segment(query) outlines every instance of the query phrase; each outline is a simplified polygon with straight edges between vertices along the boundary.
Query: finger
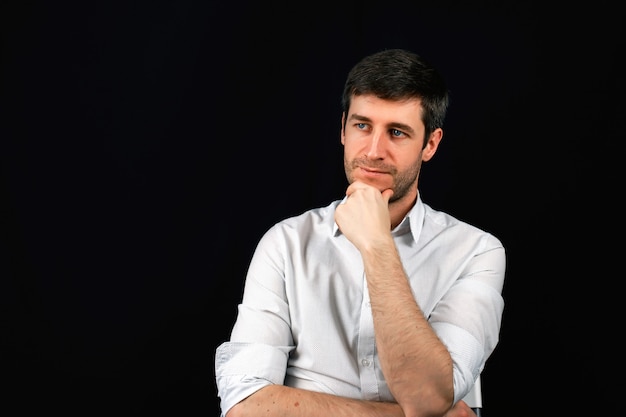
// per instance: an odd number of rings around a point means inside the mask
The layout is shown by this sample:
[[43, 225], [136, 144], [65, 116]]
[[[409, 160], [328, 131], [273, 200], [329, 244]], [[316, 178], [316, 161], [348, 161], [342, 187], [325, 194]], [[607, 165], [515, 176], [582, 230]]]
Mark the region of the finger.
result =
[[382, 192], [382, 196], [386, 204], [387, 202], [388, 204], [389, 200], [393, 194], [394, 193], [392, 189], [387, 189]]
[[355, 181], [347, 187], [346, 192], [346, 196], [349, 196], [359, 189], [365, 188], [368, 186], [367, 185], [362, 183], [359, 181]]

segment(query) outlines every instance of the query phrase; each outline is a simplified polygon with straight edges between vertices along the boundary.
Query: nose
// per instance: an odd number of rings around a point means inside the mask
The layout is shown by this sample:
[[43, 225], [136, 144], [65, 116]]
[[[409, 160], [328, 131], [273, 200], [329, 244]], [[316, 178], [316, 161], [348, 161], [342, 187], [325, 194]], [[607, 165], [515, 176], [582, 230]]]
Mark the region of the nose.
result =
[[383, 132], [374, 131], [371, 136], [366, 155], [369, 159], [382, 159], [384, 152], [384, 137]]

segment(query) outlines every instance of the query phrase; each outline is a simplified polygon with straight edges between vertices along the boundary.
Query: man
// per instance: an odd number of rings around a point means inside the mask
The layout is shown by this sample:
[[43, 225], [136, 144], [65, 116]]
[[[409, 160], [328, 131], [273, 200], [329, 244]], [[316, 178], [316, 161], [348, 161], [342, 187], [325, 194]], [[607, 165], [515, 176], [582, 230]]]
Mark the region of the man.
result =
[[277, 223], [261, 238], [248, 269], [244, 292], [230, 340], [219, 346], [215, 356], [216, 378], [223, 416], [456, 416], [473, 415], [462, 399], [472, 386], [498, 341], [504, 302], [501, 295], [505, 272], [505, 251], [500, 241], [490, 234], [424, 204], [417, 189], [422, 161], [432, 160], [443, 137], [442, 127], [448, 105], [448, 91], [438, 72], [410, 50], [391, 49], [372, 54], [355, 65], [346, 79], [342, 101], [341, 141], [344, 147], [344, 166], [349, 185], [343, 199]]

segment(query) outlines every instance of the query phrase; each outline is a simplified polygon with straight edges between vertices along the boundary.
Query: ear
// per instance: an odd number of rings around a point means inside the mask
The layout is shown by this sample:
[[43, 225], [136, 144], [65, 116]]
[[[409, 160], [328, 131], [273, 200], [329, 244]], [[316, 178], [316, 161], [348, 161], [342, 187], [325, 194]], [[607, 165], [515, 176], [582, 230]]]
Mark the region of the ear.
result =
[[340, 136], [342, 145], [345, 145], [345, 122], [346, 116], [345, 112], [342, 113], [341, 124], [341, 129]]
[[443, 130], [440, 128], [438, 128], [433, 131], [428, 139], [428, 141], [422, 152], [422, 161], [428, 161], [433, 158], [443, 137]]

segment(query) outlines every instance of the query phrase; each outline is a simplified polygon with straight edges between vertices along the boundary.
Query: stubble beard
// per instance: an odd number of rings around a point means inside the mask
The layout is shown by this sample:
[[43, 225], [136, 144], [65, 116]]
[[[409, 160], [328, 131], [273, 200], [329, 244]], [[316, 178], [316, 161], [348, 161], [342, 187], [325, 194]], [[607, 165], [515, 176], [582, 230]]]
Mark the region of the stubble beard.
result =
[[350, 161], [344, 157], [344, 166], [347, 180], [350, 185], [356, 180], [352, 172], [361, 167], [372, 168], [383, 170], [392, 176], [392, 183], [391, 188], [394, 192], [388, 202], [391, 203], [401, 199], [411, 192], [417, 185], [417, 181], [421, 168], [422, 159], [421, 154], [417, 161], [406, 170], [400, 172], [393, 166], [379, 163], [375, 163], [365, 158], [356, 158]]

